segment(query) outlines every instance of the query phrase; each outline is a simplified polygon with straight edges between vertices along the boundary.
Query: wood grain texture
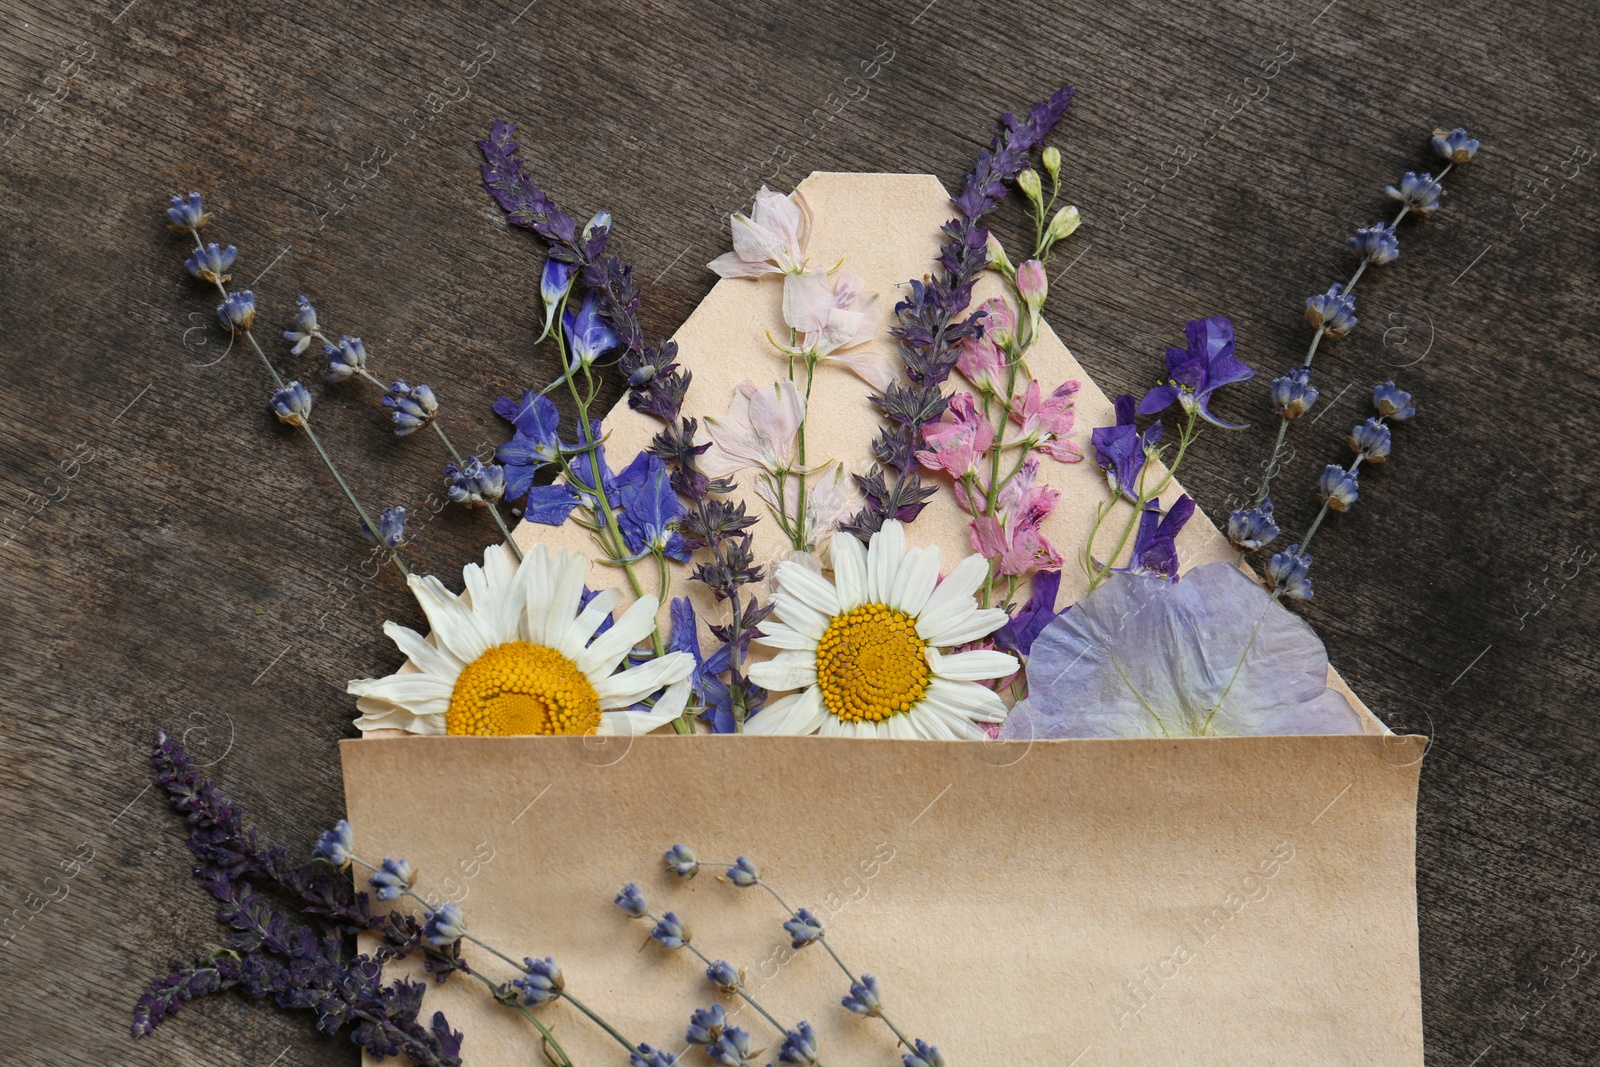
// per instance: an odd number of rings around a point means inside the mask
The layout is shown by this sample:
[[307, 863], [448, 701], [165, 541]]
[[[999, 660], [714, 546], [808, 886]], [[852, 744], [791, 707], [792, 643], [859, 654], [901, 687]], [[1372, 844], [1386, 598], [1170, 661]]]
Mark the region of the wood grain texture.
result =
[[[143, 753], [156, 726], [183, 729], [269, 834], [305, 844], [342, 809], [335, 741], [351, 733], [343, 680], [396, 662], [378, 624], [418, 615], [398, 581], [360, 578], [365, 553], [343, 504], [304, 443], [270, 419], [261, 368], [220, 336], [159, 217], [169, 192], [205, 190], [271, 337], [301, 291], [314, 297], [329, 329], [364, 336], [382, 373], [433, 383], [468, 446], [501, 434], [487, 401], [552, 374], [534, 348], [538, 259], [476, 185], [474, 140], [499, 116], [521, 122], [537, 175], [576, 212], [608, 207], [645, 291], [649, 333], [666, 335], [708, 291], [725, 224], [763, 179], [785, 189], [813, 170], [915, 170], [956, 182], [1001, 109], [1023, 106], [1063, 81], [1081, 93], [1058, 136], [1072, 197], [1086, 215], [1078, 261], [1054, 276], [1048, 314], [1073, 351], [1108, 391], [1143, 387], [1188, 316], [1232, 315], [1246, 360], [1271, 373], [1305, 345], [1299, 303], [1345, 270], [1342, 236], [1378, 217], [1382, 185], [1423, 164], [1426, 131], [1463, 122], [1486, 142], [1478, 163], [1450, 179], [1446, 211], [1403, 232], [1403, 259], [1362, 285], [1361, 328], [1319, 356], [1326, 417], [1303, 428], [1277, 495], [1289, 529], [1311, 518], [1313, 473], [1333, 459], [1371, 384], [1392, 375], [1417, 394], [1425, 417], [1400, 429], [1393, 461], [1364, 479], [1362, 503], [1318, 538], [1318, 599], [1304, 609], [1357, 692], [1392, 726], [1433, 735], [1420, 799], [1418, 867], [1426, 1045], [1437, 1064], [1591, 1064], [1600, 1044], [1594, 964], [1566, 979], [1561, 960], [1598, 942], [1596, 678], [1600, 583], [1575, 551], [1594, 552], [1595, 433], [1599, 175], [1570, 161], [1600, 141], [1600, 32], [1577, 0], [1472, 0], [1452, 7], [1364, 0], [1102, 5], [911, 3], [533, 5], [447, 1], [408, 11], [382, 3], [7, 2], [0, 9], [0, 173], [0, 332], [6, 400], [0, 420], [0, 700], [0, 914], [33, 915], [0, 954], [0, 1040], [9, 1061], [41, 1065], [354, 1063], [353, 1047], [317, 1037], [308, 1023], [228, 995], [189, 1008], [151, 1040], [127, 1038], [130, 1004], [166, 957], [221, 940], [170, 815], [147, 785]], [[369, 500], [420, 505], [439, 486], [437, 446], [388, 434], [368, 390], [318, 392], [330, 447]], [[1219, 519], [1271, 441], [1265, 425], [1211, 438], [1183, 478]], [[480, 518], [446, 511], [427, 524], [414, 552], [423, 570], [454, 572], [489, 535]], [[66, 898], [30, 912], [72, 858], [90, 851]], [[1294, 50], [1264, 97], [1247, 78]], [[312, 378], [318, 361], [276, 349], [281, 367]], [[1228, 401], [1227, 414], [1258, 418], [1260, 392]], [[881, 44], [894, 56], [861, 82]]]

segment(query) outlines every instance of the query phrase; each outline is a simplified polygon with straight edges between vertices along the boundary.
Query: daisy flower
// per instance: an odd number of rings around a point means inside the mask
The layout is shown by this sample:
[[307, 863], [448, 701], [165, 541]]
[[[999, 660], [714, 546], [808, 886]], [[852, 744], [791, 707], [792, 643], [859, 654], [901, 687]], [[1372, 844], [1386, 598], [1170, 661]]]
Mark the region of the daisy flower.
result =
[[[360, 730], [398, 729], [419, 735], [640, 734], [666, 724], [684, 712], [695, 660], [684, 652], [669, 653], [629, 667], [627, 653], [654, 629], [658, 598], [643, 596], [599, 635], [622, 595], [608, 588], [584, 601], [588, 559], [564, 550], [554, 556], [542, 545], [527, 553], [519, 566], [498, 544], [485, 551], [483, 566], [468, 564], [463, 571], [466, 596], [455, 596], [436, 577], [411, 575], [408, 583], [431, 624], [431, 639], [391, 621], [383, 629], [419, 671], [352, 681], [346, 691], [357, 696]], [[653, 707], [635, 707], [664, 687]]]
[[890, 519], [865, 548], [852, 536], [833, 538], [834, 582], [793, 561], [776, 567], [777, 590], [771, 598], [778, 618], [761, 622], [762, 644], [781, 650], [772, 660], [750, 666], [750, 679], [769, 689], [801, 691], [773, 702], [746, 724], [746, 733], [977, 740], [988, 736], [978, 724], [1003, 722], [1008, 711], [996, 692], [979, 682], [1007, 677], [1020, 668], [1014, 656], [989, 649], [943, 655], [938, 649], [975, 641], [1001, 628], [1010, 618], [1003, 609], [979, 609], [973, 595], [988, 575], [988, 562], [978, 555], [965, 558], [941, 581], [939, 577], [942, 552], [938, 547], [908, 548], [902, 523]]

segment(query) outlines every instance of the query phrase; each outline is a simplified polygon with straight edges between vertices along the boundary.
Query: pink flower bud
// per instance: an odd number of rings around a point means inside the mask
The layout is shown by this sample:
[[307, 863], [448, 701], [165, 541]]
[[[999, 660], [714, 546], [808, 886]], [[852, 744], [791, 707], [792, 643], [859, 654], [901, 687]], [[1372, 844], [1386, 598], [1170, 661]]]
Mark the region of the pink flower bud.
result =
[[1048, 284], [1043, 264], [1039, 260], [1031, 259], [1017, 266], [1015, 280], [1019, 295], [1031, 312], [1036, 312], [1046, 299]]

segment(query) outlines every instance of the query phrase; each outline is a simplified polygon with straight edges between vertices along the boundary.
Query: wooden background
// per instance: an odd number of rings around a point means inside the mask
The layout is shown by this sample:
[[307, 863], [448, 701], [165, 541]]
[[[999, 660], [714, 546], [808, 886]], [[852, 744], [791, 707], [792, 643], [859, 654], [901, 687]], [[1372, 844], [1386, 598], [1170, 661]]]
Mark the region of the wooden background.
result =
[[[1572, 971], [1596, 947], [1596, 653], [1600, 584], [1595, 575], [1597, 220], [1600, 32], [1577, 0], [1475, 0], [1454, 6], [1373, 0], [978, 5], [971, 2], [555, 5], [453, 0], [423, 5], [4, 0], [0, 46], [0, 218], [0, 544], [0, 912], [18, 916], [0, 959], [0, 1041], [9, 1062], [40, 1064], [351, 1064], [353, 1046], [317, 1037], [308, 1022], [229, 995], [188, 1009], [153, 1039], [129, 1041], [130, 1005], [167, 957], [220, 940], [172, 816], [148, 786], [144, 752], [157, 726], [183, 731], [269, 834], [305, 845], [342, 811], [335, 741], [352, 733], [343, 682], [397, 662], [378, 624], [418, 614], [397, 580], [363, 580], [364, 543], [305, 442], [271, 420], [260, 366], [221, 336], [160, 215], [168, 193], [201, 189], [218, 215], [209, 236], [241, 247], [236, 280], [254, 287], [269, 338], [303, 290], [330, 329], [364, 336], [381, 372], [434, 384], [457, 437], [472, 445], [501, 435], [488, 401], [552, 374], [535, 347], [538, 260], [477, 185], [474, 142], [498, 116], [521, 122], [536, 174], [576, 213], [607, 207], [644, 288], [651, 335], [670, 333], [713, 283], [703, 264], [725, 247], [725, 222], [764, 179], [786, 190], [812, 169], [929, 171], [954, 184], [992, 130], [993, 116], [1070, 81], [1080, 96], [1058, 133], [1070, 195], [1088, 219], [1047, 308], [1056, 328], [1108, 392], [1144, 388], [1186, 317], [1227, 313], [1263, 382], [1304, 350], [1300, 303], [1348, 269], [1342, 237], [1383, 210], [1382, 185], [1426, 163], [1425, 133], [1464, 123], [1486, 144], [1476, 164], [1450, 177], [1446, 210], [1403, 234], [1403, 258], [1362, 284], [1359, 330], [1318, 358], [1324, 399], [1276, 493], [1290, 529], [1311, 517], [1314, 471], [1334, 459], [1372, 384], [1392, 375], [1417, 394], [1423, 417], [1399, 429], [1393, 462], [1364, 478], [1361, 503], [1318, 538], [1317, 600], [1303, 608], [1358, 693], [1394, 727], [1433, 735], [1421, 792], [1418, 859], [1424, 1004], [1430, 1064], [1596, 1063], [1596, 962]], [[390, 436], [369, 390], [317, 388], [328, 443], [369, 500], [419, 505], [439, 486], [436, 444]], [[1271, 441], [1260, 382], [1224, 410], [1260, 421], [1249, 433], [1211, 436], [1184, 480], [1220, 519]], [[413, 554], [421, 569], [452, 574], [490, 535], [482, 518], [445, 511], [427, 524]], [[61, 899], [37, 908], [72, 857], [91, 857]], [[320, 361], [275, 348], [281, 367], [309, 378]]]

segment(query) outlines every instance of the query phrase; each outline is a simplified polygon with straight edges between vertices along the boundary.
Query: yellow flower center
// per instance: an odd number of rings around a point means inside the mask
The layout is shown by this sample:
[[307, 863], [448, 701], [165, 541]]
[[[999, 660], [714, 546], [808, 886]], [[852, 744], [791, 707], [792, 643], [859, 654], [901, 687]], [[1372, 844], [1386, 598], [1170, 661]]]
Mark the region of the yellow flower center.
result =
[[918, 636], [914, 619], [883, 604], [869, 604], [834, 617], [817, 645], [817, 680], [827, 708], [840, 720], [881, 722], [898, 713], [908, 712], [925, 694], [931, 674], [926, 655], [926, 643]]
[[492, 648], [462, 670], [454, 686], [445, 721], [448, 735], [504, 736], [534, 734], [593, 734], [601, 722], [601, 711], [594, 686], [569, 658], [546, 646], [516, 640]]

